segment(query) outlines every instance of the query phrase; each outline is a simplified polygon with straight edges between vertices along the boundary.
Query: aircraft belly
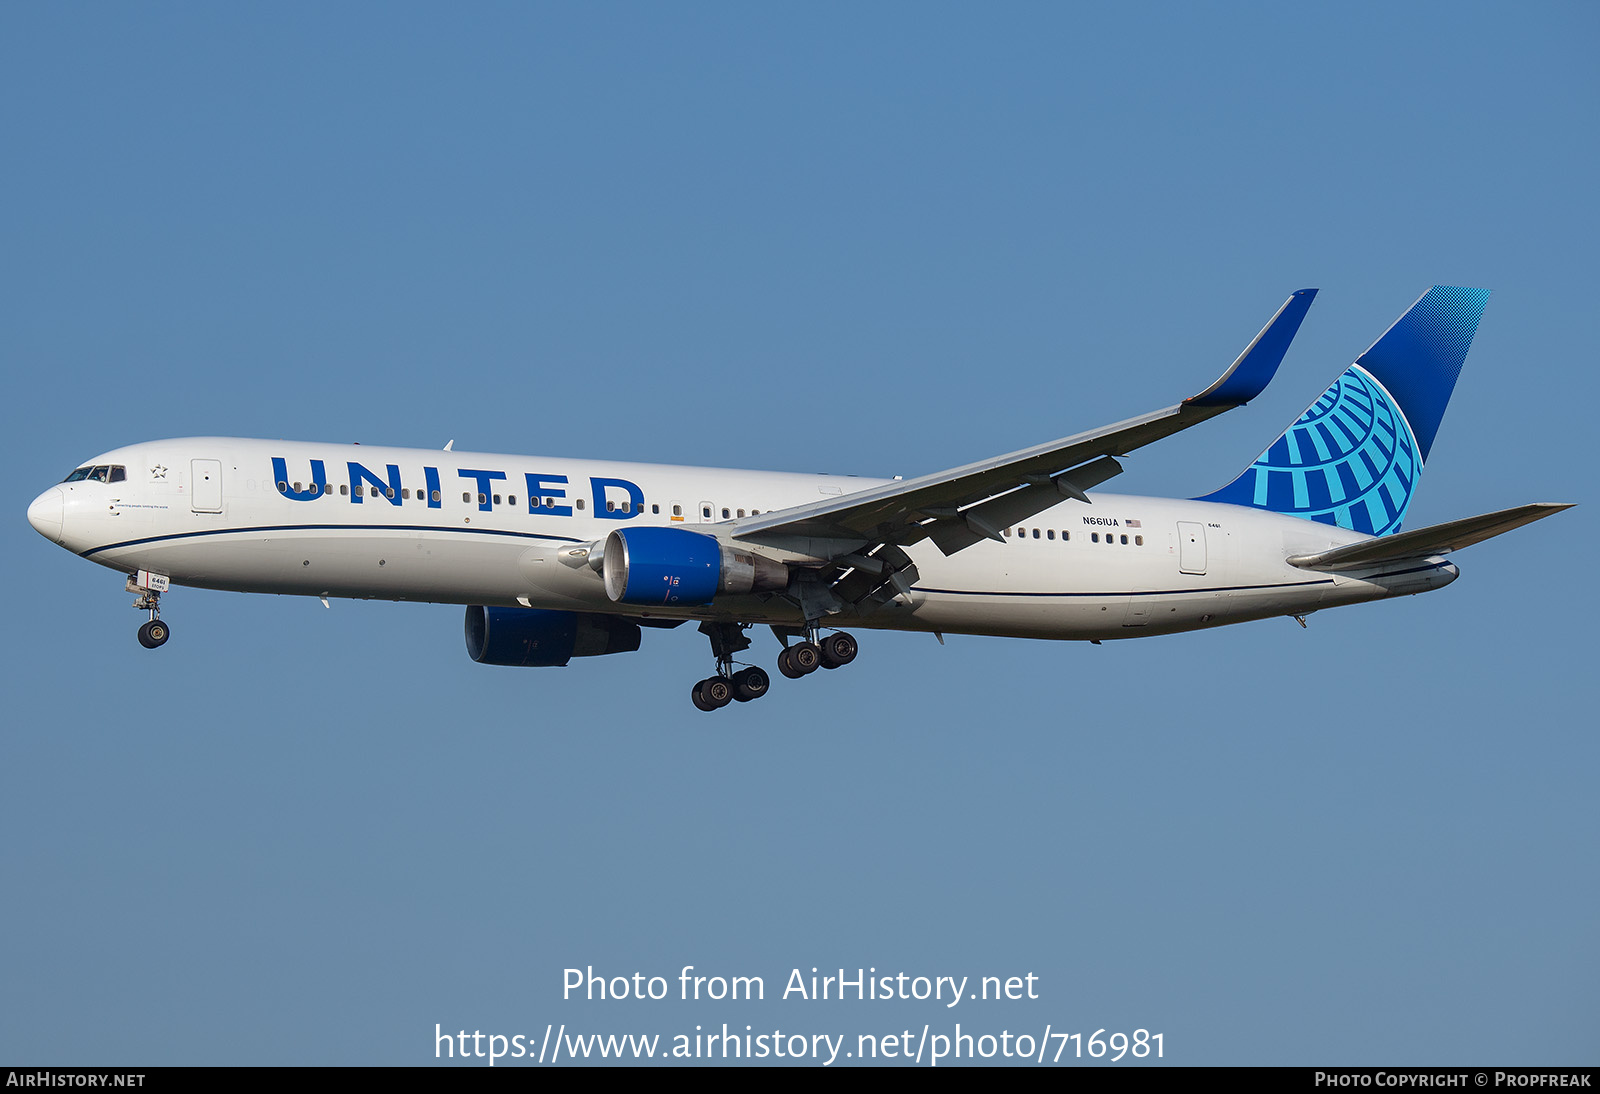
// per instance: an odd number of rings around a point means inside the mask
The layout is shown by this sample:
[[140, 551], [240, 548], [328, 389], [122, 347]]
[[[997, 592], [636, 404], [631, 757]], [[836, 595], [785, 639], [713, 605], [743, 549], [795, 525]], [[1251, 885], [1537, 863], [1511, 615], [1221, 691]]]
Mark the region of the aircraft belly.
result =
[[1127, 596], [1080, 596], [932, 593], [919, 596], [915, 614], [916, 624], [926, 630], [983, 635], [1064, 639], [1101, 637], [1121, 630]]
[[177, 584], [235, 591], [258, 591], [283, 594], [426, 601], [448, 603], [516, 603], [516, 596], [530, 590], [516, 563], [526, 547], [522, 541], [481, 540], [377, 529], [341, 535], [285, 532], [229, 537], [227, 551], [217, 551], [214, 537], [168, 540], [96, 553], [95, 561], [119, 569], [145, 568], [168, 576]]

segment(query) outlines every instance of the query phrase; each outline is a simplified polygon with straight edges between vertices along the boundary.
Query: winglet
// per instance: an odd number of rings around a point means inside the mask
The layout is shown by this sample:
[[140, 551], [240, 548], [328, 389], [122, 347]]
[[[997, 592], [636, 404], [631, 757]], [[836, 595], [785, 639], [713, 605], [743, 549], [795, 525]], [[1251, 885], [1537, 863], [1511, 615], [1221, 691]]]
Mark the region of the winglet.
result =
[[1244, 350], [1225, 374], [1201, 393], [1186, 400], [1186, 405], [1232, 407], [1246, 404], [1262, 392], [1274, 376], [1318, 290], [1313, 288], [1300, 290], [1292, 294], [1268, 323]]

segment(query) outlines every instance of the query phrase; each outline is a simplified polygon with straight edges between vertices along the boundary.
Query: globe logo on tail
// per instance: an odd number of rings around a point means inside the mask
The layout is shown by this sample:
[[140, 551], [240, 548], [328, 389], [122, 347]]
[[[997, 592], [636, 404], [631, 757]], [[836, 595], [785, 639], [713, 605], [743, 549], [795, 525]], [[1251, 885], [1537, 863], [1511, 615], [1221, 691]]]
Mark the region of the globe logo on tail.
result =
[[1375, 535], [1394, 533], [1401, 526], [1423, 464], [1416, 441], [1404, 415], [1384, 387], [1360, 365], [1352, 365], [1297, 421], [1232, 484], [1204, 499], [1248, 505]]

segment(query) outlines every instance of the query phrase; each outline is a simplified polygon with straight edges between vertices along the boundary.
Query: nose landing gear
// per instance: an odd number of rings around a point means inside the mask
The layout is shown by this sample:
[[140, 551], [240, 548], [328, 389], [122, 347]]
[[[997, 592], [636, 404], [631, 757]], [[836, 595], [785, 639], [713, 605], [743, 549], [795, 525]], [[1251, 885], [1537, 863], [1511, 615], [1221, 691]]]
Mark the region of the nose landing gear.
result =
[[159, 617], [159, 602], [161, 593], [169, 587], [169, 579], [163, 575], [141, 571], [128, 577], [125, 591], [141, 594], [132, 604], [136, 609], [148, 611], [151, 618], [138, 629], [138, 640], [144, 648], [155, 649], [166, 643], [170, 635], [170, 629]]

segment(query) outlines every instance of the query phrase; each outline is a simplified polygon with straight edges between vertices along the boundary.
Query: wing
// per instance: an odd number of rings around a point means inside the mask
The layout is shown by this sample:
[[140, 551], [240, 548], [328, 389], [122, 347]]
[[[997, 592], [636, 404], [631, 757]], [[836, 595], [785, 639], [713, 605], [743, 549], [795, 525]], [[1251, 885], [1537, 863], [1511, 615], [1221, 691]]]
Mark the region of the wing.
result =
[[1369, 540], [1315, 554], [1289, 557], [1287, 561], [1296, 567], [1321, 571], [1339, 571], [1359, 569], [1403, 560], [1429, 557], [1461, 549], [1570, 508], [1572, 504], [1554, 503], [1532, 503], [1526, 505]]
[[1293, 294], [1221, 377], [1202, 392], [1176, 405], [1095, 430], [933, 474], [887, 484], [854, 494], [738, 520], [729, 529], [733, 537], [762, 543], [795, 536], [845, 540], [862, 544], [856, 557], [885, 545], [904, 546], [930, 538], [946, 556], [985, 539], [1004, 540], [999, 529], [1026, 519], [1069, 498], [1089, 503], [1086, 491], [1119, 473], [1122, 468], [1115, 458], [1253, 400], [1271, 381], [1318, 290], [1306, 288]]

